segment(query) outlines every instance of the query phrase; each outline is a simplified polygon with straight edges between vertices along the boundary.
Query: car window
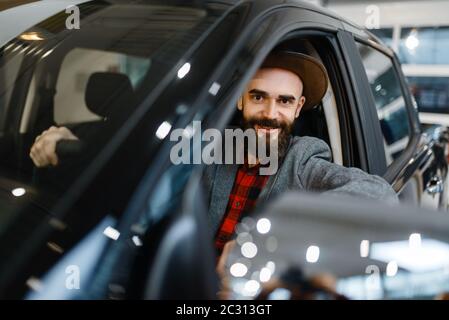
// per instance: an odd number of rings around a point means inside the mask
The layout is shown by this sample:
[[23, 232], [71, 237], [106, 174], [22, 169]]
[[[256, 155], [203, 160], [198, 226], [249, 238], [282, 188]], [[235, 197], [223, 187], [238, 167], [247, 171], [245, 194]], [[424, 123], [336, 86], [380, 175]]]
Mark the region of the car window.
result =
[[126, 75], [129, 79], [134, 90], [136, 90], [146, 74], [150, 65], [150, 60], [146, 58], [133, 56], [109, 51], [93, 49], [75, 48], [66, 55], [60, 69], [56, 86], [56, 90], [54, 106], [54, 122], [58, 125], [99, 120], [102, 118], [90, 110], [85, 101], [85, 94], [90, 76], [96, 72], [115, 73]]
[[[103, 1], [90, 1], [79, 6], [81, 14], [80, 29], [68, 30], [65, 26], [67, 13], [61, 12], [41, 22], [0, 48], [0, 122], [6, 125], [0, 130], [0, 243], [15, 243], [14, 247], [0, 246], [0, 296], [23, 297], [26, 291], [34, 288], [40, 277], [62, 257], [61, 252], [67, 253], [96, 226], [106, 219], [118, 221], [134, 189], [148, 168], [150, 155], [155, 154], [162, 140], [150, 135], [155, 125], [174, 108], [167, 99], [162, 107], [150, 105], [134, 118], [135, 122], [128, 121], [135, 113], [141, 102], [158, 89], [162, 91], [172, 78], [177, 79], [176, 69], [184, 57], [223, 14], [217, 7], [158, 5], [140, 3], [116, 4]], [[30, 149], [37, 135], [54, 124], [68, 126], [87, 146], [86, 152], [51, 168], [35, 169], [29, 155]], [[122, 133], [124, 125], [132, 131], [141, 117], [145, 117], [145, 135], [133, 137], [132, 143], [122, 145], [113, 138]], [[115, 240], [114, 223], [109, 223], [109, 231], [100, 230], [98, 236]], [[36, 259], [40, 262], [29, 266], [28, 259]], [[98, 156], [102, 151], [104, 156], [99, 163]], [[135, 160], [140, 166], [128, 165]], [[165, 205], [157, 202], [152, 207]], [[48, 236], [51, 240], [42, 240]]]
[[0, 86], [4, 89], [0, 93], [0, 133], [5, 130], [5, 125], [7, 112], [15, 82], [20, 72], [20, 68], [24, 58], [24, 53], [17, 53], [15, 55], [1, 59], [4, 64], [0, 64]]
[[405, 101], [401, 88], [399, 77], [390, 58], [379, 51], [369, 46], [357, 42], [357, 46], [359, 50], [374, 99], [383, 136], [387, 165], [391, 164], [395, 158], [399, 156], [406, 147], [409, 141], [411, 132], [409, 119]]
[[[21, 182], [33, 181], [33, 166], [29, 155], [29, 151], [36, 137], [52, 125], [75, 125], [69, 128], [83, 141], [96, 146], [97, 150], [109, 140], [134, 111], [141, 100], [157, 86], [187, 49], [216, 18], [207, 15], [205, 10], [198, 8], [142, 5], [111, 5], [102, 1], [90, 1], [79, 6], [81, 15], [80, 30], [67, 30], [65, 26], [67, 14], [62, 12], [50, 17], [21, 34], [0, 49], [0, 156], [0, 171], [12, 178], [20, 177]], [[171, 20], [180, 22], [176, 24], [166, 24]], [[165, 23], [155, 23], [162, 18]], [[190, 34], [190, 30], [196, 30], [195, 35]], [[128, 23], [120, 23], [124, 18]], [[103, 129], [109, 125], [109, 131]]]

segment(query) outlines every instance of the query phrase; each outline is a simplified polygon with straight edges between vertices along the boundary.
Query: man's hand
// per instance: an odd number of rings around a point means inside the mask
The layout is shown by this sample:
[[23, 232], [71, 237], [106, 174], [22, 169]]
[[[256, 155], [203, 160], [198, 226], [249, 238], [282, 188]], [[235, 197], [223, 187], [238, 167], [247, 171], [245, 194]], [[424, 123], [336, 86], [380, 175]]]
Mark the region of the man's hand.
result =
[[45, 167], [50, 165], [57, 166], [58, 164], [58, 158], [56, 152], [55, 153], [57, 141], [68, 139], [69, 140], [79, 140], [68, 128], [64, 127], [57, 127], [53, 126], [48, 129], [42, 132], [41, 135], [37, 136], [33, 145], [30, 151], [30, 156], [34, 164], [38, 167]]

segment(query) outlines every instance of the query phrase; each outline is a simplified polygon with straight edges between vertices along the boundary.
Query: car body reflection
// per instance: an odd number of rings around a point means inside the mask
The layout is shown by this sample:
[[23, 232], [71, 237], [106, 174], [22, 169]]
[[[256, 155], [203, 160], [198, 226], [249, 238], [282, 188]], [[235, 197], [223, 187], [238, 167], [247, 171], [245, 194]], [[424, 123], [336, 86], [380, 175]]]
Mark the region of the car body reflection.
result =
[[[226, 266], [230, 267], [228, 274], [231, 291], [229, 297], [235, 299], [406, 299], [412, 298], [432, 299], [449, 290], [449, 235], [447, 231], [449, 220], [447, 213], [402, 206], [382, 204], [346, 197], [341, 199], [317, 194], [288, 193], [252, 219], [248, 218], [239, 225], [236, 244], [228, 256]], [[260, 222], [264, 225], [270, 225], [269, 232], [260, 232]], [[274, 251], [271, 244], [274, 240], [278, 243]]]

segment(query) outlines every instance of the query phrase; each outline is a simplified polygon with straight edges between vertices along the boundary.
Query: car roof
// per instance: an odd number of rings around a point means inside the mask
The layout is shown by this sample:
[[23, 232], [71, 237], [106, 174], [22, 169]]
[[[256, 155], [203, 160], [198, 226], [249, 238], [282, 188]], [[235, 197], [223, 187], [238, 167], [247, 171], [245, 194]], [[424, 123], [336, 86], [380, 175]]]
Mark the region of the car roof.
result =
[[4, 1], [0, 2], [0, 11], [1, 11], [15, 7], [28, 3], [32, 2], [41, 1], [39, 0], [2, 0]]
[[[92, 0], [44, 0], [32, 2], [26, 0], [24, 1], [12, 1], [17, 3], [17, 5], [6, 10], [0, 11], [0, 23], [2, 26], [2, 30], [0, 34], [0, 47], [30, 28], [45, 19], [59, 12], [64, 10], [71, 5], [77, 5]], [[292, 6], [319, 13], [340, 21], [343, 25], [345, 30], [354, 34], [363, 39], [372, 41], [376, 43], [384, 46], [381, 40], [364, 28], [340, 16], [336, 13], [330, 10], [302, 0], [257, 0], [258, 3], [263, 2], [265, 7]], [[249, 0], [207, 0], [201, 1], [194, 0], [190, 1], [184, 1], [184, 5], [191, 3], [196, 5], [202, 2], [207, 3], [213, 3], [230, 6], [237, 6], [249, 2]], [[130, 3], [130, 0], [105, 0], [112, 4], [119, 4]], [[131, 1], [135, 4], [154, 3], [150, 0]], [[169, 5], [172, 1], [168, 0]]]
[[41, 0], [43, 1], [29, 2], [24, 4], [20, 4], [2, 11], [0, 11], [0, 24], [2, 27], [0, 34], [0, 47], [16, 37], [20, 34], [42, 21], [63, 10], [72, 5], [77, 5], [91, 0]]
[[[307, 1], [301, 0], [256, 0], [259, 2], [263, 2], [270, 6], [293, 6], [307, 10], [313, 11], [322, 14], [339, 21], [343, 24], [345, 30], [352, 33], [360, 38], [374, 42], [380, 45], [385, 46], [385, 44], [376, 36], [370, 32], [364, 27], [359, 25], [354, 22], [343, 17], [335, 12], [331, 10]], [[248, 0], [221, 0], [216, 2], [222, 3], [231, 5], [232, 4], [236, 5], [250, 1]]]

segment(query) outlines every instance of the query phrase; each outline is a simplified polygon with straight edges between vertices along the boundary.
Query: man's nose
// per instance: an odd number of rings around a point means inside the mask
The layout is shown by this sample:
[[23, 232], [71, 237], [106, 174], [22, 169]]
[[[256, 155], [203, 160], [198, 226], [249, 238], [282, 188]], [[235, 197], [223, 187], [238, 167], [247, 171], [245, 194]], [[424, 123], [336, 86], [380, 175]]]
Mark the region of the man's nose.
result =
[[273, 119], [277, 118], [277, 112], [276, 99], [269, 99], [269, 102], [264, 109], [264, 116], [267, 118]]

